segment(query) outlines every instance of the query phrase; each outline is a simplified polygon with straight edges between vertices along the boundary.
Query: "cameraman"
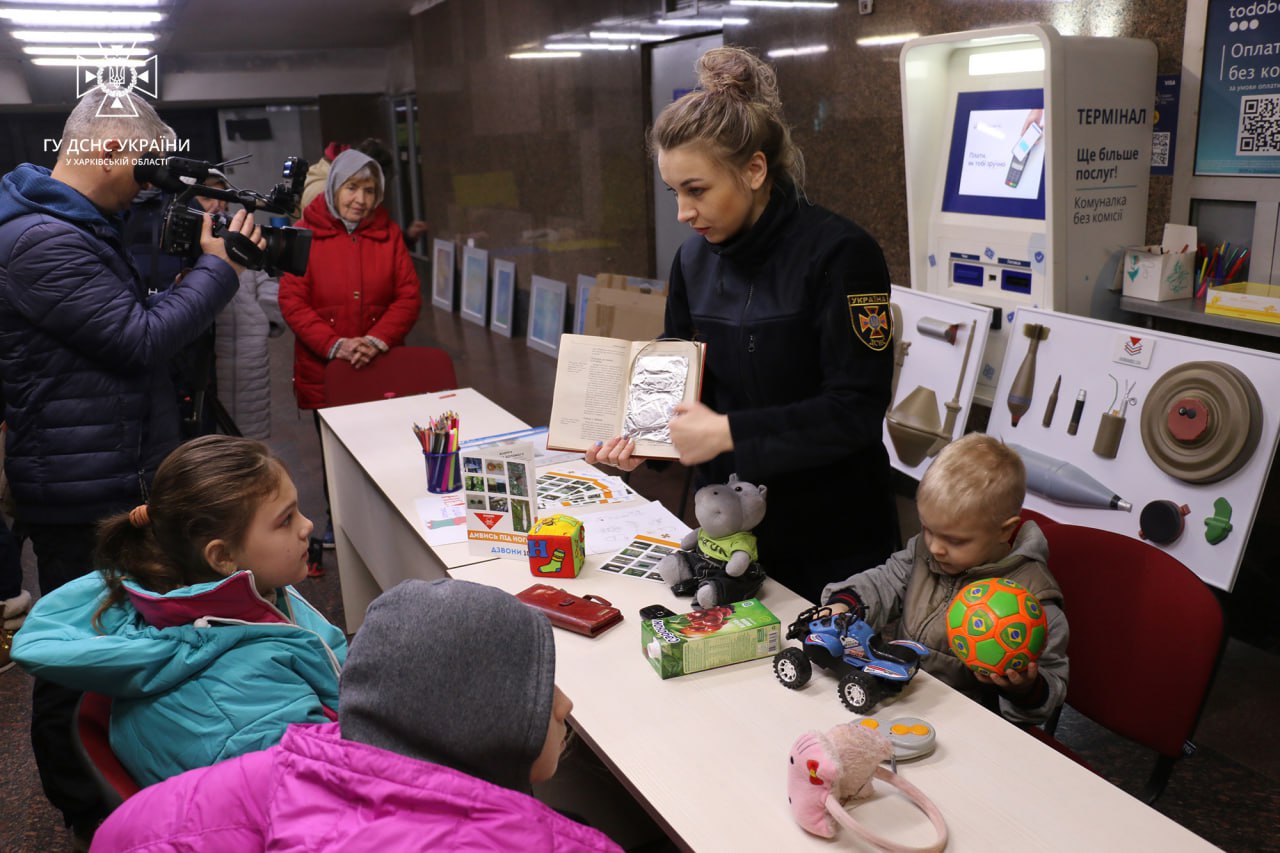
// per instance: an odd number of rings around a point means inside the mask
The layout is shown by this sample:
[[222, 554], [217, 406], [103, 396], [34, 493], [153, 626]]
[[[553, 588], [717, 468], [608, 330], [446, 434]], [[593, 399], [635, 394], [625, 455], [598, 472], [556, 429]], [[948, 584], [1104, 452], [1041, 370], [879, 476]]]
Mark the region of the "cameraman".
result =
[[[17, 506], [16, 520], [34, 545], [42, 594], [92, 570], [96, 521], [145, 502], [154, 469], [179, 440], [177, 401], [167, 363], [179, 349], [209, 325], [235, 292], [241, 267], [229, 261], [221, 239], [214, 238], [206, 216], [201, 237], [203, 255], [178, 286], [149, 298], [121, 242], [121, 214], [141, 188], [133, 174], [139, 156], [158, 156], [146, 147], [174, 137], [149, 104], [134, 96], [137, 116], [111, 116], [107, 93], [97, 87], [81, 100], [67, 119], [54, 170], [24, 163], [0, 180], [0, 367], [8, 426], [6, 471]], [[82, 768], [69, 738], [78, 693], [38, 679], [33, 693], [32, 742], [44, 790], [81, 843], [88, 839], [105, 812], [95, 787]], [[239, 212], [230, 227], [265, 246], [252, 220]]]
[[[153, 185], [145, 185], [123, 216], [122, 243], [137, 268], [145, 290], [150, 298], [173, 287], [181, 280], [186, 263], [183, 258], [162, 251], [162, 243], [166, 211], [173, 200], [173, 195]], [[208, 402], [216, 393], [213, 376], [214, 346], [214, 330], [211, 326], [182, 348], [170, 361], [170, 372], [176, 389], [182, 426], [181, 440], [217, 431], [217, 421]]]

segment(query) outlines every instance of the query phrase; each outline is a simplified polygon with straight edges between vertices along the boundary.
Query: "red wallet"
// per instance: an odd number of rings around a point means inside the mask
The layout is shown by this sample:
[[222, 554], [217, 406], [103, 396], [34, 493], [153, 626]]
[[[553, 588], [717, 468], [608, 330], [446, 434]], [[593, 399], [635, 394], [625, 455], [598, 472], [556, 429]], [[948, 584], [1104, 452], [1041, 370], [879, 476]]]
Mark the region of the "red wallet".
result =
[[594, 638], [623, 619], [623, 614], [606, 600], [597, 596], [590, 595], [579, 597], [562, 589], [543, 584], [536, 584], [515, 595], [519, 600], [546, 613], [552, 625]]

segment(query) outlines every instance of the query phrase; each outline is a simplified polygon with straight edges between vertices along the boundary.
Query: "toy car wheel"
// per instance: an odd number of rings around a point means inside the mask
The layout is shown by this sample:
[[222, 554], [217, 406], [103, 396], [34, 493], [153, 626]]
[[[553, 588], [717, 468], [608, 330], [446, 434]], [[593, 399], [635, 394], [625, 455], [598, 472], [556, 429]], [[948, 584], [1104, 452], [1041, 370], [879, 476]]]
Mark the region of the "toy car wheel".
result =
[[878, 687], [873, 679], [858, 670], [852, 670], [843, 676], [838, 685], [838, 692], [842, 702], [852, 712], [862, 714], [871, 709], [879, 699]]
[[812, 670], [810, 662], [802, 650], [795, 648], [788, 648], [778, 653], [774, 658], [773, 665], [775, 675], [782, 684], [790, 689], [798, 689], [804, 686], [810, 679]]

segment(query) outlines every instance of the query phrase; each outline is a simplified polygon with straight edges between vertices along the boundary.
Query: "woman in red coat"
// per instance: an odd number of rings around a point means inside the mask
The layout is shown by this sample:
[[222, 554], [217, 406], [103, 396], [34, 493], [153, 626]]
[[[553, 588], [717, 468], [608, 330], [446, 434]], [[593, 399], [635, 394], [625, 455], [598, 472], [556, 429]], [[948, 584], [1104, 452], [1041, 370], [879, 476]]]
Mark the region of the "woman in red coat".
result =
[[[326, 363], [337, 357], [348, 361], [356, 368], [362, 368], [394, 346], [400, 346], [418, 318], [421, 305], [420, 282], [400, 231], [383, 206], [384, 177], [375, 160], [356, 150], [347, 150], [333, 159], [323, 196], [317, 196], [305, 209], [298, 225], [314, 232], [307, 270], [303, 276], [284, 275], [279, 282], [279, 305], [284, 318], [295, 334], [294, 389], [299, 408], [313, 410], [324, 406], [323, 378]], [[332, 547], [331, 525], [323, 536], [326, 547]]]
[[305, 210], [299, 225], [314, 232], [307, 272], [303, 276], [285, 275], [280, 282], [279, 302], [284, 318], [295, 334], [294, 390], [300, 409], [315, 409], [324, 406], [323, 381], [325, 363], [339, 357], [359, 368], [401, 343], [418, 318], [421, 302], [419, 279], [399, 229], [381, 204], [384, 194], [382, 173], [375, 160], [357, 151], [348, 149], [333, 160], [323, 197], [316, 197]]

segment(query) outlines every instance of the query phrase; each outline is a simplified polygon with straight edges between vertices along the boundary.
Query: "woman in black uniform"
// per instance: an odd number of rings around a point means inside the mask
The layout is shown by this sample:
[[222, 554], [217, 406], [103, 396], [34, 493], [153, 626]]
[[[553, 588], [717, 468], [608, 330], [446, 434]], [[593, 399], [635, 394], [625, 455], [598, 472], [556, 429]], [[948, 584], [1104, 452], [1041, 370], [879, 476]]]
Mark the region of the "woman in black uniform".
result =
[[[803, 160], [784, 123], [773, 69], [742, 48], [717, 48], [698, 59], [699, 87], [668, 106], [657, 119], [648, 139], [664, 182], [678, 198], [679, 218], [697, 232], [680, 247], [671, 269], [664, 335], [707, 343], [702, 403], [677, 406], [670, 428], [682, 464], [697, 466], [697, 485], [726, 482], [730, 473], [769, 488], [765, 521], [758, 528], [760, 560], [771, 576], [816, 603], [824, 584], [883, 563], [897, 545], [897, 525], [881, 422], [890, 403], [892, 332], [889, 316], [889, 278], [882, 252], [873, 238], [849, 220], [808, 202], [803, 195]], [[589, 451], [586, 459], [633, 470], [632, 442], [619, 436]]]

